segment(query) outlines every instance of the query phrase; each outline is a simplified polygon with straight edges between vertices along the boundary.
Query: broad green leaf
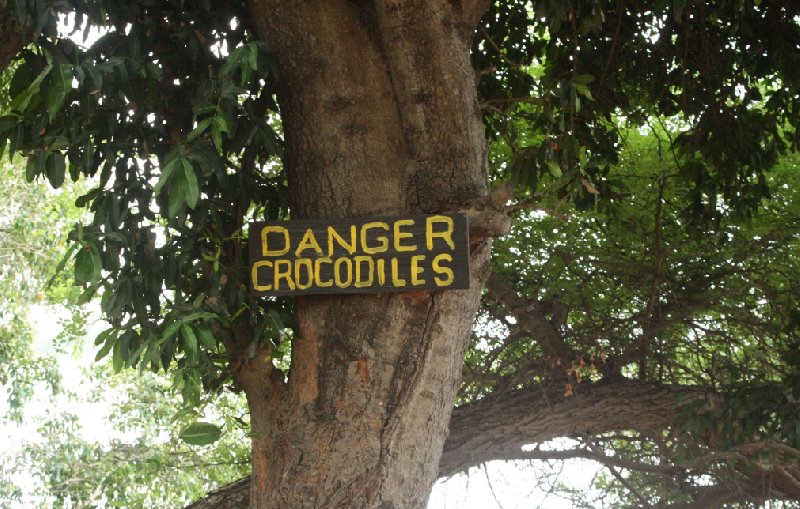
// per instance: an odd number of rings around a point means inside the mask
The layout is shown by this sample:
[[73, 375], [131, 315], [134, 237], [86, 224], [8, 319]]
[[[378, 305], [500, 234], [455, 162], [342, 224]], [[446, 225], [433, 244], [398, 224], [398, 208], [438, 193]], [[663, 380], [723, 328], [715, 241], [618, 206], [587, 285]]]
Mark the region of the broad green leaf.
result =
[[66, 96], [72, 87], [73, 71], [71, 65], [60, 64], [53, 67], [51, 74], [51, 82], [48, 88], [47, 103], [47, 109], [50, 120], [52, 121], [55, 115], [64, 103]]
[[576, 91], [582, 95], [587, 99], [591, 101], [593, 101], [593, 97], [589, 88], [585, 85], [576, 83], [575, 85]]
[[55, 152], [47, 159], [46, 166], [46, 175], [48, 180], [53, 188], [58, 188], [62, 186], [64, 182], [66, 173], [65, 160], [65, 156], [59, 152]]
[[187, 141], [192, 141], [202, 134], [208, 127], [212, 122], [214, 117], [210, 117], [199, 121], [197, 127], [195, 127], [186, 138]]
[[119, 341], [113, 342], [112, 365], [114, 372], [119, 373], [124, 365], [124, 359], [122, 355], [121, 349], [121, 345]]
[[105, 342], [101, 348], [96, 355], [95, 359], [95, 363], [96, 362], [104, 358], [110, 351], [116, 342], [116, 335], [108, 336], [105, 338]]
[[168, 216], [171, 218], [175, 218], [181, 210], [185, 202], [185, 193], [184, 189], [185, 185], [185, 179], [182, 171], [176, 173], [176, 178], [173, 178], [170, 184], [168, 192], [169, 197], [168, 206]]
[[175, 170], [179, 163], [179, 159], [173, 159], [165, 164], [159, 179], [154, 188], [154, 193], [159, 194], [162, 188], [169, 180], [172, 174]]
[[196, 332], [200, 343], [203, 347], [209, 350], [215, 349], [217, 345], [214, 337], [211, 331], [207, 325], [203, 323], [198, 323], [195, 327]]
[[272, 338], [275, 343], [278, 343], [281, 339], [282, 334], [283, 336], [284, 325], [281, 319], [279, 314], [274, 309], [270, 309], [267, 313], [266, 318], [272, 332]]
[[253, 71], [258, 69], [258, 44], [249, 44], [248, 47], [248, 60], [249, 66]]
[[26, 109], [34, 95], [39, 93], [40, 85], [49, 73], [52, 68], [52, 65], [48, 64], [34, 80], [31, 84], [24, 89], [13, 99], [9, 105], [9, 110], [22, 110]]
[[158, 344], [162, 343], [176, 334], [183, 323], [189, 323], [197, 320], [212, 319], [219, 318], [215, 313], [205, 312], [196, 312], [180, 318], [174, 321], [167, 326], [159, 339]]
[[78, 252], [75, 259], [75, 284], [80, 285], [86, 283], [94, 283], [100, 280], [101, 275], [102, 265], [99, 250], [93, 245], [82, 247]]
[[196, 362], [198, 353], [198, 340], [190, 325], [183, 324], [180, 329], [184, 342], [184, 347], [188, 358], [191, 363]]
[[179, 435], [182, 440], [188, 444], [201, 446], [204, 445], [208, 445], [217, 441], [221, 436], [221, 428], [213, 424], [201, 421], [197, 421], [184, 429]]
[[243, 57], [244, 53], [247, 49], [246, 46], [240, 46], [231, 53], [226, 61], [220, 69], [219, 74], [220, 77], [225, 77], [232, 73], [239, 64]]
[[102, 75], [98, 69], [94, 65], [88, 64], [83, 67], [90, 77], [94, 86], [94, 91], [98, 91], [102, 89], [103, 80], [102, 79]]
[[549, 170], [551, 174], [555, 177], [561, 177], [562, 175], [562, 171], [560, 166], [557, 162], [553, 161], [548, 161], [547, 164]]
[[191, 163], [186, 159], [181, 159], [181, 163], [183, 171], [184, 184], [183, 188], [184, 192], [185, 202], [190, 208], [194, 209], [198, 201], [200, 192], [199, 189], [197, 177]]

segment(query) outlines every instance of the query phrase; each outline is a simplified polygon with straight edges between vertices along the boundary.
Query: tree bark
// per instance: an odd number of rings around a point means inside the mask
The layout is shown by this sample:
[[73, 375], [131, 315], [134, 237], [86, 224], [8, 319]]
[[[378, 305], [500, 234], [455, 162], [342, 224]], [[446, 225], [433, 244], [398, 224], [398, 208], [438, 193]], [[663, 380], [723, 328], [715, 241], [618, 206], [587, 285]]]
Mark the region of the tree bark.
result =
[[[294, 218], [368, 217], [458, 210], [487, 193], [486, 147], [469, 56], [472, 28], [464, 24], [477, 18], [471, 6], [449, 1], [327, 1], [296, 2], [252, 0], [250, 6], [257, 33], [271, 45], [280, 70], [279, 102], [285, 133], [285, 163], [290, 182]], [[471, 289], [462, 291], [297, 298], [295, 309], [297, 324], [288, 384], [270, 374], [270, 361], [262, 357], [242, 363], [236, 377], [248, 396], [253, 434], [253, 479], [250, 494], [250, 508], [292, 507], [405, 508], [424, 507], [436, 476], [469, 336], [488, 269], [489, 242], [475, 242], [471, 247]]]
[[564, 385], [536, 386], [515, 392], [488, 397], [455, 410], [450, 425], [450, 432], [439, 466], [439, 476], [446, 477], [492, 460], [503, 459], [526, 459], [522, 446], [529, 444], [542, 443], [555, 438], [589, 436], [612, 431], [633, 430], [643, 432], [657, 432], [667, 428], [683, 406], [705, 400], [712, 404], [718, 403], [720, 396], [712, 391], [700, 388], [620, 381], [594, 384], [582, 384], [574, 386], [574, 396], [564, 397]]
[[6, 68], [21, 49], [31, 42], [32, 38], [32, 34], [19, 25], [10, 12], [4, 5], [0, 9], [0, 73]]

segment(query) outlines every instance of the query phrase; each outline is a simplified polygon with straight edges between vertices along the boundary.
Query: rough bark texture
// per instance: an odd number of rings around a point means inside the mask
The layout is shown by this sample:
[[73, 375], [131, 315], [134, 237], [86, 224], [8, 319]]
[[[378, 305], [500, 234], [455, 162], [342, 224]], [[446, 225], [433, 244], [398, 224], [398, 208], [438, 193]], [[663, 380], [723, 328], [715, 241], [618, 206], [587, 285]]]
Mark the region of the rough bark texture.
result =
[[31, 34], [20, 26], [5, 6], [0, 6], [0, 73], [4, 70], [23, 47], [30, 43], [32, 38]]
[[[466, 25], [479, 7], [444, 0], [382, 2], [324, 1], [298, 2], [253, 0], [250, 7], [258, 34], [271, 45], [281, 72], [279, 100], [285, 133], [286, 158], [295, 218], [360, 217], [454, 210], [487, 193], [486, 150], [468, 50], [472, 29]], [[288, 383], [269, 377], [270, 361], [262, 357], [243, 364], [236, 377], [248, 395], [253, 433], [253, 479], [250, 495], [250, 507], [357, 507], [405, 508], [424, 507], [435, 479], [469, 335], [487, 271], [489, 251], [487, 243], [473, 243], [471, 261], [472, 289], [463, 291], [299, 298], [295, 303], [298, 328], [293, 342], [292, 365]]]
[[671, 424], [681, 407], [703, 400], [716, 401], [720, 396], [707, 390], [688, 387], [629, 382], [622, 382], [576, 385], [573, 396], [565, 397], [563, 385], [545, 387], [539, 386], [502, 395], [491, 396], [472, 404], [457, 409], [453, 415], [449, 435], [439, 466], [439, 476], [446, 477], [492, 460], [503, 459], [526, 459], [521, 448], [527, 444], [541, 443], [560, 437], [590, 436], [609, 431], [632, 430], [646, 432], [663, 430]]
[[[558, 437], [575, 437], [611, 431], [629, 430], [648, 431], [662, 430], [669, 425], [679, 409], [684, 405], [706, 399], [714, 403], [720, 396], [703, 389], [628, 382], [578, 386], [573, 397], [563, 397], [563, 386], [536, 386], [520, 391], [492, 396], [473, 404], [457, 408], [453, 412], [449, 434], [439, 463], [438, 476], [446, 477], [487, 461], [501, 459], [526, 459], [526, 454], [521, 449], [522, 445], [540, 443]], [[193, 504], [186, 509], [245, 509], [246, 503], [241, 503], [241, 497], [247, 490], [247, 478], [222, 488], [207, 498]]]

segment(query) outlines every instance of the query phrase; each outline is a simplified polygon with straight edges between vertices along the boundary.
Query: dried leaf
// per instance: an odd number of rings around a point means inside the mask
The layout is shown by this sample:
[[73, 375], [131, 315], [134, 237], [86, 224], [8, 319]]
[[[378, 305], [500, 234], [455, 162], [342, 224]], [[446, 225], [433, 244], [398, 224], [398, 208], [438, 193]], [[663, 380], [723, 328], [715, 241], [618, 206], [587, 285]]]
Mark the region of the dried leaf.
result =
[[599, 194], [599, 192], [589, 180], [581, 178], [581, 182], [583, 186], [586, 190], [588, 192], [595, 195]]

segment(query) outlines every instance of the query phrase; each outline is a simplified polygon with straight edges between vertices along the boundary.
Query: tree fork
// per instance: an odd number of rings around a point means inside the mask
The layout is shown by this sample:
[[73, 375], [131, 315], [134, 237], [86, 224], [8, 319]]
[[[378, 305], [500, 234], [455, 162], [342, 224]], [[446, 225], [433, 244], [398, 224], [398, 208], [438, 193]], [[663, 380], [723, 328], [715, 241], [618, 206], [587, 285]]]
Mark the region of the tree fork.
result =
[[[303, 3], [254, 0], [249, 5], [258, 34], [271, 45], [280, 71], [279, 100], [285, 132], [285, 162], [292, 194], [293, 218], [367, 217], [460, 209], [488, 193], [486, 147], [469, 54], [472, 30], [466, 23], [477, 22], [481, 3], [439, 1], [381, 2], [316, 1]], [[472, 323], [488, 271], [489, 241], [474, 244], [471, 259], [472, 289], [458, 292], [297, 298], [295, 309], [297, 322], [288, 387], [277, 394], [246, 386], [253, 430], [253, 479], [250, 494], [250, 508], [295, 507], [424, 507], [436, 477]], [[268, 373], [259, 374], [266, 386]]]

